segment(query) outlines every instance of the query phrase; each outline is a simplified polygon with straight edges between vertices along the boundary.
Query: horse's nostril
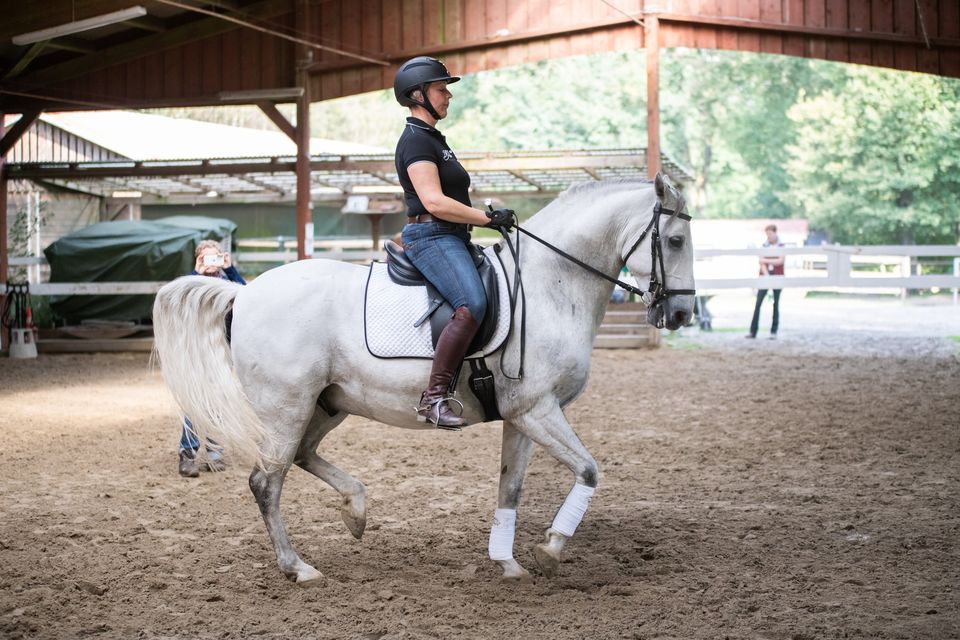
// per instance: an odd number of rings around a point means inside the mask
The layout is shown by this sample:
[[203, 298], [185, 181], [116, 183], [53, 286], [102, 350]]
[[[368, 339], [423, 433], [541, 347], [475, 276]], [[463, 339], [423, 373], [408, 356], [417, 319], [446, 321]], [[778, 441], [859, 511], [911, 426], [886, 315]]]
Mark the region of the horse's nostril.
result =
[[674, 313], [674, 319], [677, 324], [681, 326], [685, 325], [687, 320], [687, 315], [686, 311], [679, 310]]

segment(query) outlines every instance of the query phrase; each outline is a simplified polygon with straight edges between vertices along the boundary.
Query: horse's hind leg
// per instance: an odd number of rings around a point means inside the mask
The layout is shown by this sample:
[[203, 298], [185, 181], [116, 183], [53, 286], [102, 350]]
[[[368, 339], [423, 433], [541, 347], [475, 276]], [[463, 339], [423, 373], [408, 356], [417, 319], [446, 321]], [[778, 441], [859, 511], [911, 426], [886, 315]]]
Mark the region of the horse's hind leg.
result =
[[280, 498], [284, 479], [292, 463], [305, 431], [307, 419], [286, 422], [300, 425], [285, 432], [273, 424], [275, 437], [263, 445], [263, 461], [263, 469], [255, 467], [249, 478], [249, 486], [256, 499], [276, 554], [279, 567], [288, 579], [301, 584], [311, 582], [323, 577], [319, 571], [302, 560], [292, 546], [280, 512]]
[[295, 464], [324, 481], [333, 488], [342, 496], [341, 517], [353, 536], [359, 540], [362, 536], [366, 523], [365, 486], [353, 477], [322, 458], [316, 452], [321, 440], [347, 417], [346, 413], [339, 413], [331, 417], [323, 409], [318, 409], [310, 423], [297, 451]]
[[515, 418], [517, 428], [534, 441], [542, 446], [556, 459], [563, 463], [574, 473], [575, 483], [545, 534], [546, 540], [535, 548], [535, 559], [546, 577], [552, 577], [558, 570], [564, 545], [573, 535], [584, 515], [597, 485], [598, 469], [596, 462], [579, 439], [567, 421], [558, 403], [543, 402], [532, 411]]
[[526, 471], [533, 448], [533, 441], [515, 428], [511, 422], [504, 420], [503, 427], [501, 461], [498, 502], [488, 546], [489, 557], [503, 569], [503, 580], [526, 582], [530, 580], [530, 574], [513, 557], [513, 550], [516, 516], [516, 512]]

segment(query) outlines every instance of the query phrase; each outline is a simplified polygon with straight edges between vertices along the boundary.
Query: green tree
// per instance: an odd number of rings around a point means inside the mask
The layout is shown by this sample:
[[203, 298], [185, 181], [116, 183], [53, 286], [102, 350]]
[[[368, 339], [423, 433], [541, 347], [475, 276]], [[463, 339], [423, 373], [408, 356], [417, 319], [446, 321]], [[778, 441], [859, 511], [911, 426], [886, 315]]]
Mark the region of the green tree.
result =
[[790, 57], [716, 51], [680, 49], [666, 52], [663, 61], [661, 96], [664, 148], [693, 170], [695, 178], [693, 204], [706, 217], [791, 217], [791, 207], [781, 198], [787, 184], [786, 167], [787, 147], [795, 138], [795, 126], [786, 113], [800, 95], [820, 92], [829, 85], [843, 80], [842, 68]]
[[790, 175], [787, 196], [798, 217], [807, 217], [815, 225], [830, 231], [835, 241], [854, 244], [915, 243], [956, 243], [960, 209], [960, 83], [935, 76], [851, 67], [847, 84], [815, 97], [803, 97], [788, 112], [797, 127], [797, 141], [791, 145], [787, 167]]
[[642, 51], [559, 59], [467, 76], [459, 83], [451, 87], [454, 97], [450, 116], [444, 124], [444, 131], [455, 148], [483, 150], [536, 150], [574, 148], [578, 149], [646, 146], [646, 105]]

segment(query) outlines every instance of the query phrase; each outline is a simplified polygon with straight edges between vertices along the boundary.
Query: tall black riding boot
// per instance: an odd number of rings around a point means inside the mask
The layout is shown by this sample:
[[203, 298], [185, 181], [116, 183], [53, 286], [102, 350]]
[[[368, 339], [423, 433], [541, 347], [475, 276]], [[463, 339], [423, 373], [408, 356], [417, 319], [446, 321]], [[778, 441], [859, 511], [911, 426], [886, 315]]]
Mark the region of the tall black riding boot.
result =
[[465, 420], [450, 410], [447, 403], [449, 388], [452, 378], [463, 360], [471, 342], [478, 329], [478, 324], [467, 307], [460, 307], [455, 312], [450, 322], [443, 330], [438, 340], [427, 389], [423, 392], [417, 412], [420, 418], [434, 424], [439, 428], [457, 430], [466, 424]]

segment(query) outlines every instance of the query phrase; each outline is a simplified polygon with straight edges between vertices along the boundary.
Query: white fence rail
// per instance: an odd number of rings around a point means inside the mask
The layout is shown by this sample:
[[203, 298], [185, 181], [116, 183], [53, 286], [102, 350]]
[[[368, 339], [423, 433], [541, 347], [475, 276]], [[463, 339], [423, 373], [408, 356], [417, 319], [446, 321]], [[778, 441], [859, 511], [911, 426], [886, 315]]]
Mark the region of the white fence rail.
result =
[[[742, 249], [697, 249], [695, 268], [696, 283], [699, 291], [738, 288], [878, 289], [919, 289], [942, 288], [954, 289], [960, 287], [960, 246], [946, 245], [845, 246], [836, 245], [795, 247], [761, 247]], [[786, 276], [759, 276], [757, 257], [785, 256]], [[950, 266], [951, 274], [923, 274], [923, 265], [933, 262], [930, 258], [940, 258], [941, 265]]]
[[[953, 289], [955, 297], [960, 285], [960, 246], [948, 245], [860, 246], [823, 245], [798, 247], [762, 247], [739, 249], [696, 249], [695, 272], [698, 292], [707, 292], [722, 289], [745, 288], [868, 289]], [[84, 295], [155, 294], [165, 282], [64, 283], [31, 282], [30, 289], [33, 295]], [[384, 258], [384, 252], [364, 250], [334, 250], [317, 252], [313, 258], [353, 261], [365, 261]], [[264, 263], [289, 262], [296, 259], [296, 252], [278, 251], [274, 252], [243, 252], [236, 254], [238, 263]], [[786, 258], [786, 276], [758, 276], [758, 256], [781, 256]], [[950, 274], [926, 274], [922, 272], [924, 263], [930, 264], [930, 258], [939, 258], [940, 265], [952, 265]], [[10, 257], [10, 267], [42, 265], [47, 261], [41, 257]]]

